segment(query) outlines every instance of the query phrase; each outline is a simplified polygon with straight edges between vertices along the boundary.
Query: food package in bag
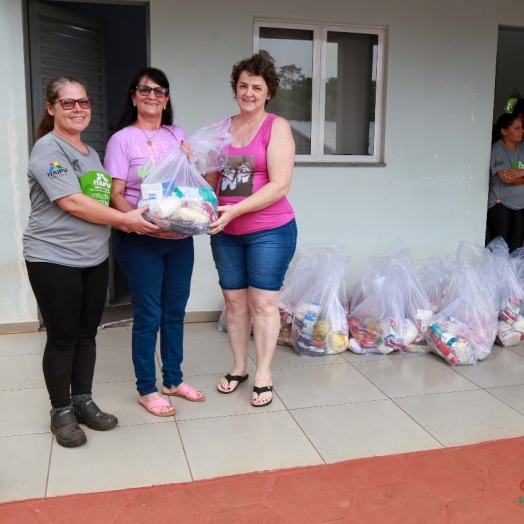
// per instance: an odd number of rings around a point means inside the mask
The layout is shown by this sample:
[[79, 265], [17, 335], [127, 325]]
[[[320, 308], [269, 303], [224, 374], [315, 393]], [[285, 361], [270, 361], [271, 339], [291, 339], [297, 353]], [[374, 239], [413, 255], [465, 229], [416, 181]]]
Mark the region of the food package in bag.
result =
[[[175, 238], [181, 235], [197, 235], [207, 233], [210, 224], [218, 219], [218, 200], [213, 189], [201, 175], [224, 167], [227, 160], [227, 148], [232, 138], [229, 133], [230, 119], [228, 118], [217, 123], [205, 126], [186, 140], [191, 150], [189, 161], [181, 146], [177, 146], [155, 167], [142, 183], [138, 206], [150, 205], [143, 217], [161, 228], [162, 232], [171, 232]], [[169, 235], [163, 234], [161, 236], [169, 238]]]
[[431, 318], [426, 340], [430, 350], [444, 359], [451, 365], [470, 365], [488, 357], [496, 338], [498, 327], [497, 309], [494, 301], [495, 290], [492, 284], [495, 279], [485, 276], [494, 274], [496, 262], [490, 252], [484, 248], [470, 243], [461, 242], [457, 251], [457, 262], [452, 274], [450, 283], [440, 311]]
[[378, 353], [387, 354], [395, 350], [402, 350], [404, 346], [404, 330], [405, 326], [404, 303], [404, 292], [395, 274], [379, 276], [374, 285], [374, 293], [368, 296], [355, 308], [350, 313], [348, 322], [351, 337], [350, 348], [353, 352], [361, 354], [370, 353]]
[[297, 252], [296, 259], [286, 275], [283, 288], [279, 295], [278, 303], [280, 319], [280, 329], [277, 344], [294, 347], [291, 341], [291, 331], [295, 310], [298, 305], [300, 300], [315, 281], [317, 269], [317, 259], [318, 253], [315, 248], [310, 248], [298, 247]]
[[497, 277], [496, 300], [498, 311], [498, 318], [499, 322], [496, 343], [501, 346], [506, 347], [511, 347], [519, 344], [524, 341], [524, 318], [522, 310], [524, 307], [524, 291], [510, 264], [509, 249], [502, 237], [497, 237], [485, 247], [490, 250], [496, 262]]
[[366, 262], [364, 275], [353, 291], [349, 320], [349, 325], [351, 334], [350, 349], [357, 353], [379, 352], [385, 354], [395, 350], [421, 353], [429, 351], [425, 343], [427, 321], [432, 313], [429, 299], [423, 287], [414, 261], [408, 251], [397, 239], [388, 250], [383, 254], [369, 258]]
[[[349, 258], [341, 254], [335, 253], [324, 253], [318, 257], [319, 267], [315, 282], [300, 300], [298, 305], [295, 309], [291, 332], [291, 341], [295, 350], [301, 355], [316, 356], [339, 353], [346, 350], [349, 345], [347, 314], [346, 306], [341, 303], [341, 293], [345, 297], [345, 280], [349, 272]], [[340, 287], [344, 288], [342, 293]]]

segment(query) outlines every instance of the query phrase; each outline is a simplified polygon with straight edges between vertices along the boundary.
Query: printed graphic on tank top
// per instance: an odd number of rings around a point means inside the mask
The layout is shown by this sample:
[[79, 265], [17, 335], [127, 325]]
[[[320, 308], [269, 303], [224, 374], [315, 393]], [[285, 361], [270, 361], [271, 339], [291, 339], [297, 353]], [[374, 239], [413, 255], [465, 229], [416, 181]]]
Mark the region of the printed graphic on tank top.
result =
[[230, 197], [247, 197], [253, 194], [254, 169], [255, 161], [253, 154], [244, 156], [229, 156], [226, 165], [222, 171], [222, 177], [219, 189], [219, 196]]

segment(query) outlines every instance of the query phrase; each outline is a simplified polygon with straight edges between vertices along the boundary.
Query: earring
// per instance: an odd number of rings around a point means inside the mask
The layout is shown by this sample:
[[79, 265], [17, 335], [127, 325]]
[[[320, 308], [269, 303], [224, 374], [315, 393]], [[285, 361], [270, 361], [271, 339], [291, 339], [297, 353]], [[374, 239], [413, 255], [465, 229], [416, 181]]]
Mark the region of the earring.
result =
[[164, 106], [164, 111], [165, 111], [167, 106]]
[[136, 103], [133, 103], [133, 107], [136, 107]]

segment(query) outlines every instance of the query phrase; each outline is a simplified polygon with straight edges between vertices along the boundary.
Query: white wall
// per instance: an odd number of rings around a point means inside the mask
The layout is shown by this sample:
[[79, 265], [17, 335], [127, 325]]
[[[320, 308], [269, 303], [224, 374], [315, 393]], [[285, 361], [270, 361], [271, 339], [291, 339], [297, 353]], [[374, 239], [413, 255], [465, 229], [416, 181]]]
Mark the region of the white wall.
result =
[[[442, 255], [455, 248], [461, 239], [484, 243], [488, 172], [498, 30], [498, 25], [524, 26], [524, 4], [511, 0], [461, 0], [332, 0], [319, 4], [317, 0], [244, 0], [175, 2], [171, 0], [150, 0], [151, 63], [165, 70], [170, 79], [177, 120], [191, 134], [208, 119], [234, 114], [237, 109], [228, 82], [233, 63], [252, 54], [252, 22], [254, 16], [297, 20], [382, 25], [388, 28], [387, 49], [384, 155], [386, 167], [297, 167], [289, 197], [297, 212], [299, 242], [344, 241], [351, 259], [352, 279], [358, 278], [366, 258], [383, 250], [399, 237], [416, 258]], [[28, 212], [25, 175], [27, 153], [25, 102], [21, 88], [24, 84], [20, 1], [0, 0], [0, 60], [4, 74], [0, 89], [6, 102], [0, 108], [3, 129], [12, 129], [10, 142], [0, 141], [4, 154], [4, 185], [8, 190], [1, 193], [2, 232], [0, 322], [32, 320], [37, 312], [25, 279], [20, 252], [20, 237]], [[196, 238], [197, 259], [188, 311], [216, 310], [222, 303], [207, 236]]]
[[[416, 258], [443, 255], [464, 239], [484, 243], [489, 160], [498, 24], [524, 25], [524, 6], [508, 0], [502, 0], [494, 7], [491, 1], [419, 0], [376, 1], [362, 0], [334, 0], [320, 4], [315, 0], [283, 1], [231, 0], [227, 2], [151, 0], [151, 55], [153, 64], [166, 69], [170, 76], [178, 121], [192, 133], [206, 118], [232, 114], [237, 110], [228, 83], [233, 63], [252, 54], [252, 21], [254, 16], [296, 20], [381, 25], [387, 27], [387, 94], [385, 108], [385, 167], [296, 167], [289, 197], [296, 211], [299, 230], [299, 243], [344, 240], [351, 258], [352, 280], [357, 278], [367, 257], [379, 252], [399, 237]], [[195, 284], [190, 306], [197, 309], [215, 306], [220, 301], [217, 287], [213, 285], [214, 271], [206, 239], [199, 239]], [[201, 282], [208, 293], [200, 293]]]
[[22, 234], [26, 224], [29, 211], [29, 202], [26, 176], [28, 153], [27, 114], [25, 80], [25, 66], [23, 41], [21, 0], [0, 0], [0, 76], [2, 80], [0, 84], [0, 156], [2, 160], [0, 202], [0, 332], [16, 330], [36, 330], [38, 326], [36, 303], [28, 282], [25, 266], [22, 256]]

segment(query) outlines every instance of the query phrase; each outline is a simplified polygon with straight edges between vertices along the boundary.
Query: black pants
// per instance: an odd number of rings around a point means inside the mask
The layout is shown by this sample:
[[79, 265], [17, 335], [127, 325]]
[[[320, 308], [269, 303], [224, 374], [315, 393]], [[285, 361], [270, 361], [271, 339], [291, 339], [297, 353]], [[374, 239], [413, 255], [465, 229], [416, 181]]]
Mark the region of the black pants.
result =
[[524, 238], [524, 209], [518, 210], [512, 210], [499, 203], [488, 209], [487, 218], [487, 225], [491, 240], [499, 236], [503, 237], [509, 247], [509, 251], [512, 252], [516, 249], [522, 246]]
[[71, 402], [70, 395], [91, 394], [96, 356], [96, 335], [104, 308], [107, 293], [109, 264], [107, 260], [95, 267], [78, 268], [43, 262], [26, 262], [30, 282], [43, 318], [47, 333], [47, 339], [43, 359], [43, 371], [52, 406], [55, 408], [68, 406]]

